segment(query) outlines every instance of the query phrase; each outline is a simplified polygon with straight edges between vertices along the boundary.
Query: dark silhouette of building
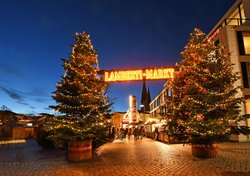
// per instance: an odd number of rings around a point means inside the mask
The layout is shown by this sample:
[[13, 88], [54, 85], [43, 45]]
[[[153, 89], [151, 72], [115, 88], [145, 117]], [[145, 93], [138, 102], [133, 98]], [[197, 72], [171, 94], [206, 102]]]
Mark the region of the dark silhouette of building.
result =
[[147, 94], [149, 95], [147, 95], [148, 99], [147, 98], [148, 107], [148, 111], [150, 111], [150, 105], [149, 105], [151, 101], [151, 97], [149, 87], [148, 90]]
[[143, 80], [142, 92], [141, 97], [141, 111], [144, 112], [148, 112], [150, 111], [150, 107], [149, 105], [151, 101], [150, 91], [148, 87], [148, 92], [147, 90], [145, 80]]

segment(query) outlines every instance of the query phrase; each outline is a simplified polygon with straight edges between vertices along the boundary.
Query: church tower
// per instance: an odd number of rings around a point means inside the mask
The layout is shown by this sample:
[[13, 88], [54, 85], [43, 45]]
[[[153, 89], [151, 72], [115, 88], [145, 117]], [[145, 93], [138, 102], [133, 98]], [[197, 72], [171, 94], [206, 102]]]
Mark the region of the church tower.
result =
[[149, 104], [151, 101], [150, 92], [148, 87], [148, 92], [147, 90], [145, 80], [143, 80], [142, 92], [141, 97], [141, 106], [142, 104], [141, 109], [141, 111], [144, 112], [149, 112], [150, 110]]

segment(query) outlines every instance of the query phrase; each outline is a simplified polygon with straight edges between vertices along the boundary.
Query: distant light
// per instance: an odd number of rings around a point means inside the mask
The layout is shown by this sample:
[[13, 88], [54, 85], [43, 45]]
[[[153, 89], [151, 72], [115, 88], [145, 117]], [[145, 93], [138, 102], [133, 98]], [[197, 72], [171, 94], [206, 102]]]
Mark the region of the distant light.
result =
[[132, 108], [136, 109], [136, 103], [137, 105], [136, 100], [136, 96], [132, 95], [130, 95], [129, 98], [129, 107]]
[[7, 144], [20, 143], [26, 143], [26, 140], [24, 139], [18, 139], [16, 140], [10, 140], [0, 141], [0, 144]]
[[27, 123], [27, 126], [33, 126], [33, 124], [31, 123]]
[[102, 126], [105, 124], [101, 122], [101, 123], [98, 124]]

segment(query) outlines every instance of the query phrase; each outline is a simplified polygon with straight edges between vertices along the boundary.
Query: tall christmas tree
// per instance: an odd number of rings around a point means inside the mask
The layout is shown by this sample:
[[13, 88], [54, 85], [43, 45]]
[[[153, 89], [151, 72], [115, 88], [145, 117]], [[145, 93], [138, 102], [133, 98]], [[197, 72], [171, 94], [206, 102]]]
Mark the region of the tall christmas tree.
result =
[[63, 118], [58, 118], [51, 122], [51, 126], [54, 131], [50, 138], [54, 139], [64, 137], [60, 140], [78, 140], [91, 137], [96, 138], [98, 134], [100, 137], [100, 132], [97, 127], [104, 127], [110, 117], [110, 108], [112, 104], [106, 94], [107, 89], [107, 85], [98, 75], [99, 68], [98, 67], [98, 56], [90, 41], [90, 36], [85, 33], [75, 34], [75, 43], [72, 48], [72, 51], [69, 56], [69, 60], [63, 60], [65, 73], [64, 74], [61, 81], [57, 83], [57, 90], [53, 92], [53, 98], [58, 104], [50, 107], [64, 115]]
[[176, 65], [175, 76], [171, 84], [173, 92], [173, 108], [172, 133], [181, 140], [188, 141], [194, 144], [200, 144], [211, 145], [215, 142], [227, 140], [231, 134], [236, 133], [249, 134], [249, 129], [245, 126], [239, 126], [238, 122], [246, 119], [248, 115], [240, 116], [240, 106], [243, 102], [243, 98], [236, 95], [240, 89], [240, 87], [235, 87], [234, 84], [239, 78], [236, 73], [233, 73], [233, 68], [222, 45], [216, 45], [211, 41], [204, 41], [205, 35], [201, 30], [195, 29], [191, 35], [189, 41], [181, 55], [182, 62]]

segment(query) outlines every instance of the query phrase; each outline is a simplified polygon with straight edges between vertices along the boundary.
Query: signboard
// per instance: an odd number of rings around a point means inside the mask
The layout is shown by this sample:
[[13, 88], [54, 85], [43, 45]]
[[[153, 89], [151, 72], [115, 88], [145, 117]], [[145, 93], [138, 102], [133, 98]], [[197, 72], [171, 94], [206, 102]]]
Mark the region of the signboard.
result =
[[143, 69], [125, 70], [114, 70], [104, 71], [104, 81], [107, 82], [111, 82], [128, 81], [132, 81], [149, 80], [153, 80], [170, 79], [174, 77], [174, 68], [145, 68], [147, 69]]
[[123, 117], [122, 122], [122, 124], [129, 124], [129, 117], [127, 112]]
[[129, 109], [131, 118], [130, 116], [130, 122], [135, 123], [138, 121], [137, 116], [137, 107], [136, 96], [134, 96], [130, 95], [129, 98]]

